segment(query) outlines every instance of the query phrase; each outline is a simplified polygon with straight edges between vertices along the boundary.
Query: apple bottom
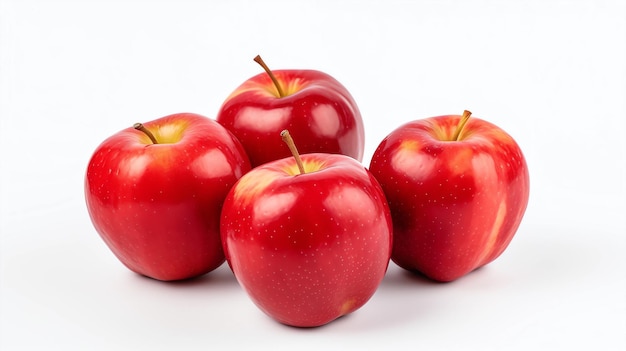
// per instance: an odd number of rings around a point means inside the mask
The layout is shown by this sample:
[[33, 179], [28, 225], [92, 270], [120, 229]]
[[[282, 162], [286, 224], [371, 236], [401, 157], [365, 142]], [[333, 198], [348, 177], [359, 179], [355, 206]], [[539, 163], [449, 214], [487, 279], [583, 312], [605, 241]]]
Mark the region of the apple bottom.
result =
[[[175, 205], [169, 204], [160, 208], [151, 207], [149, 212], [141, 204], [132, 204], [133, 208], [120, 209], [115, 214], [113, 209], [109, 209], [111, 213], [104, 212], [100, 215], [104, 218], [118, 218], [112, 222], [101, 222], [100, 236], [118, 259], [129, 269], [135, 273], [161, 281], [172, 281], [186, 279], [203, 275], [219, 267], [225, 260], [219, 237], [218, 219], [212, 219], [208, 213], [203, 215], [199, 211], [196, 205]], [[124, 237], [117, 237], [109, 233], [124, 233]], [[152, 215], [146, 217], [147, 211]], [[124, 216], [116, 214], [124, 212]], [[169, 222], [163, 219], [170, 218]]]
[[[309, 254], [297, 252], [285, 255], [275, 254], [261, 250], [247, 251], [246, 256], [256, 258], [230, 266], [234, 273], [239, 272], [239, 282], [255, 304], [266, 314], [282, 324], [298, 327], [314, 327], [324, 325], [342, 316], [350, 314], [364, 305], [375, 292], [385, 274], [389, 259], [383, 255], [369, 259], [346, 256], [342, 258], [334, 257], [332, 252], [326, 252], [322, 249]], [[379, 250], [385, 244], [377, 242], [378, 246], [370, 250]], [[241, 271], [255, 272], [243, 277]], [[271, 269], [258, 269], [262, 264]]]
[[[413, 191], [421, 206], [403, 206], [391, 208], [394, 221], [394, 244], [391, 260], [400, 267], [438, 281], [447, 282], [455, 280], [493, 261], [501, 255], [510, 243], [521, 222], [524, 213], [527, 196], [524, 192], [508, 192], [507, 184], [496, 182], [482, 182], [479, 177], [469, 177], [475, 180], [472, 184], [480, 190], [471, 193], [471, 201], [457, 201], [455, 197], [446, 194], [462, 197], [461, 193], [455, 191], [454, 185], [448, 187], [435, 184], [428, 187], [429, 191]], [[389, 192], [388, 198], [393, 202], [402, 203], [399, 193]], [[511, 180], [511, 184], [516, 185], [526, 178], [521, 177]]]

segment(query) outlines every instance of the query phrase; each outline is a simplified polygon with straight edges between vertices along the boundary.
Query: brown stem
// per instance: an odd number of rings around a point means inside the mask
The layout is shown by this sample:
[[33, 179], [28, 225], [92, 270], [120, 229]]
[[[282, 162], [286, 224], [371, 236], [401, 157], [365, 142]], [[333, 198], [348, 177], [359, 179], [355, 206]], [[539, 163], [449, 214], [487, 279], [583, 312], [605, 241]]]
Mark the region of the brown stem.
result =
[[305, 170], [301, 159], [294, 142], [288, 130], [283, 130], [280, 134], [282, 139], [287, 145], [295, 159], [299, 169], [300, 173], [300, 174], [304, 174]]
[[471, 115], [471, 111], [465, 110], [457, 126], [454, 134], [452, 140], [457, 142], [463, 129], [469, 119]]
[[254, 61], [258, 63], [264, 69], [271, 79], [273, 83], [277, 89], [278, 92], [280, 97], [284, 97], [286, 95], [285, 94], [281, 86], [273, 73], [265, 63], [260, 56], [261, 55], [257, 55], [254, 59]]
[[136, 123], [133, 125], [134, 129], [141, 131], [149, 137], [153, 144], [158, 144], [158, 143], [155, 137], [152, 132], [151, 132], [141, 123]]

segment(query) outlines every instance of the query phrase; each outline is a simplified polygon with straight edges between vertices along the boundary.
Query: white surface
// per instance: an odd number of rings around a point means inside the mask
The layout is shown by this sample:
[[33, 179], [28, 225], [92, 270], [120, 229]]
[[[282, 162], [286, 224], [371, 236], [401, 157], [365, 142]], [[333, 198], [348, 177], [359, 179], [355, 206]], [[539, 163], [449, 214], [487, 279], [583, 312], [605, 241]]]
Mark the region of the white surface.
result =
[[[551, 349], [624, 350], [626, 346], [626, 213], [624, 121], [626, 117], [626, 4], [618, 0], [497, 2], [493, 1], [324, 1], [316, 3], [233, 1], [66, 1], [0, 0], [0, 350], [208, 350], [218, 346], [228, 349], [391, 349], [395, 346], [420, 350], [536, 350]], [[281, 326], [261, 313], [241, 290], [226, 266], [195, 281], [166, 284], [135, 276], [118, 262], [91, 227], [83, 200], [83, 174], [92, 151], [106, 137], [127, 126], [176, 112], [191, 111], [214, 117], [223, 99], [242, 81], [262, 71], [251, 59], [260, 53], [272, 68], [309, 68], [325, 71], [340, 80], [353, 94], [364, 116], [367, 140], [365, 164], [380, 140], [396, 126], [413, 119], [470, 110], [477, 116], [494, 122], [514, 136], [526, 154], [531, 176], [531, 199], [524, 221], [508, 250], [492, 264], [450, 284], [438, 284], [404, 273], [393, 264], [377, 293], [361, 310], [324, 327], [305, 330]]]

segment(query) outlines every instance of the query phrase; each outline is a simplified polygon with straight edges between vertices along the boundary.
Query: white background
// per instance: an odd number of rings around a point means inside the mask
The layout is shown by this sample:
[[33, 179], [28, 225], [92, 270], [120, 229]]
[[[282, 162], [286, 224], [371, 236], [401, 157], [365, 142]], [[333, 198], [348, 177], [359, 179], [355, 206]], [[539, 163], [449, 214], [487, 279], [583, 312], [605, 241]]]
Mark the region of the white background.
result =
[[[288, 1], [68, 1], [0, 0], [0, 350], [204, 350], [222, 348], [323, 350], [328, 349], [502, 350], [585, 349], [623, 351], [626, 347], [626, 193], [625, 189], [626, 73], [626, 2], [599, 0], [578, 1], [320, 1], [315, 3]], [[104, 138], [135, 123], [186, 110], [214, 117], [223, 100], [236, 86], [262, 70], [251, 59], [260, 53], [272, 68], [309, 68], [328, 72], [345, 85], [359, 104], [366, 127], [365, 165], [382, 138], [402, 123], [415, 119], [467, 110], [506, 129], [523, 147], [531, 173], [531, 198], [525, 218], [508, 250], [492, 264], [452, 283], [439, 284], [405, 273], [392, 263], [380, 289], [365, 306], [353, 314], [318, 329], [299, 329], [282, 326], [264, 315], [250, 302], [226, 266], [199, 279], [180, 283], [162, 283], [134, 275], [118, 262], [92, 228], [83, 201], [83, 176], [90, 154]]]

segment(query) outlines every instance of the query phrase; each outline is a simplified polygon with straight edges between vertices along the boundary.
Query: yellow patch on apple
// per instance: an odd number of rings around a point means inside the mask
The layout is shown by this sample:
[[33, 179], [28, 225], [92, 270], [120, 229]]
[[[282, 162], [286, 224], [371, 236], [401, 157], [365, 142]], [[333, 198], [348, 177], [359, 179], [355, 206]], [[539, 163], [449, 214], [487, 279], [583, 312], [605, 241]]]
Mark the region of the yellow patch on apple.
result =
[[234, 196], [237, 201], [249, 202], [260, 194], [260, 193], [277, 179], [274, 171], [262, 169], [257, 169], [251, 177], [249, 173], [245, 174], [237, 183], [234, 188]]
[[[303, 161], [304, 173], [310, 173], [318, 171], [324, 168], [325, 164], [323, 161], [317, 160], [308, 159]], [[294, 176], [301, 174], [297, 164], [297, 163], [291, 163], [287, 165], [282, 169], [289, 175]]]

